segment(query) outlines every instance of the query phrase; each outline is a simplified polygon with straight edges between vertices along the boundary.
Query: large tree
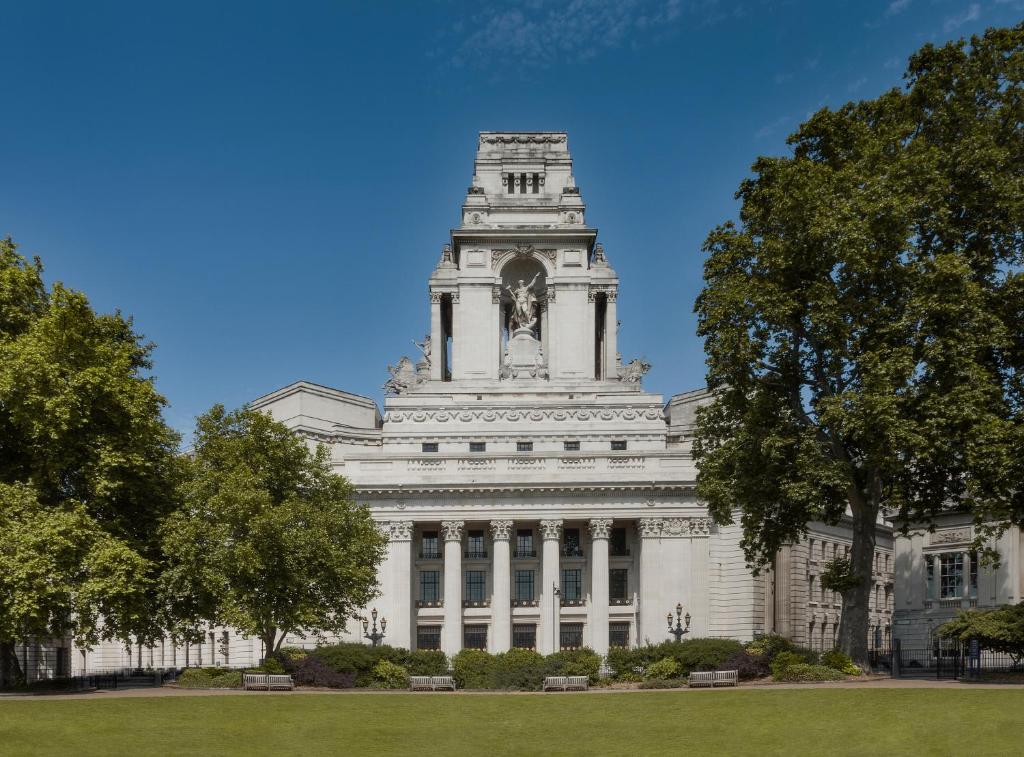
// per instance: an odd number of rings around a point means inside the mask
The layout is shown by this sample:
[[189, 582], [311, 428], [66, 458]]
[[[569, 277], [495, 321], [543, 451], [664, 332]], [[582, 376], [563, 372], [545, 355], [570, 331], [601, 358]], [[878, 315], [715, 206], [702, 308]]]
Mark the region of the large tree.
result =
[[217, 405], [197, 420], [195, 445], [182, 486], [183, 507], [168, 518], [163, 528], [163, 547], [169, 564], [162, 581], [172, 629], [185, 639], [203, 621], [233, 626], [262, 640], [266, 657], [278, 651], [286, 635], [295, 631], [315, 635], [343, 631], [354, 611], [366, 605], [377, 593], [377, 568], [384, 556], [385, 540], [371, 519], [367, 507], [353, 504], [349, 483], [331, 472], [323, 446], [312, 453], [303, 441], [267, 415], [245, 408], [229, 413]]
[[719, 523], [741, 520], [746, 560], [757, 569], [769, 563], [781, 546], [802, 537], [810, 520], [832, 523], [851, 517], [853, 537], [839, 636], [840, 647], [858, 662], [866, 663], [872, 559], [880, 514], [928, 524], [944, 508], [970, 508], [984, 534], [1024, 517], [1021, 408], [1024, 355], [1024, 133], [1024, 25], [939, 47], [927, 45], [911, 58], [904, 85], [873, 99], [817, 112], [790, 137], [791, 155], [759, 158], [739, 191], [740, 221], [719, 226], [706, 240], [705, 286], [696, 303], [714, 400], [699, 412], [694, 452], [698, 467], [698, 491]]
[[[0, 481], [4, 528], [0, 540], [4, 561], [21, 569], [5, 571], [0, 604], [0, 685], [16, 682], [23, 676], [14, 653], [16, 643], [43, 636], [71, 634], [86, 643], [104, 637], [152, 636], [156, 595], [153, 590], [158, 556], [157, 523], [173, 505], [178, 437], [162, 420], [163, 401], [148, 374], [152, 346], [135, 332], [130, 318], [94, 312], [85, 296], [58, 283], [46, 289], [39, 260], [27, 261], [9, 238], [0, 241]], [[126, 596], [150, 601], [149, 613], [136, 606], [130, 613], [111, 615], [109, 624], [98, 623], [93, 608], [113, 608]], [[51, 565], [53, 582], [64, 581], [59, 591], [46, 586], [37, 567]], [[125, 581], [101, 578], [118, 575]]]

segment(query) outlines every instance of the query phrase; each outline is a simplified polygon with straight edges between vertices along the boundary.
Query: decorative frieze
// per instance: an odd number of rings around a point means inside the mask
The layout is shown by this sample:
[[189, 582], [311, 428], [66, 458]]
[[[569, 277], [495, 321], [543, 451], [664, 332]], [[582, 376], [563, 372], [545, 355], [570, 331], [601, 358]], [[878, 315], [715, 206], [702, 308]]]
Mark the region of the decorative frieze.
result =
[[540, 521], [540, 529], [543, 540], [560, 540], [563, 522], [561, 519], [554, 519], [550, 520], [544, 520]]
[[672, 538], [705, 537], [711, 534], [712, 520], [706, 517], [681, 517], [671, 518], [642, 518], [637, 521], [637, 528], [642, 538], [652, 538], [661, 537]]
[[537, 248], [531, 244], [518, 244], [512, 248], [499, 248], [491, 250], [491, 262], [492, 268], [497, 269], [501, 260], [506, 257], [519, 258], [544, 258], [554, 265], [557, 251], [553, 248]]
[[384, 417], [385, 423], [449, 423], [455, 421], [464, 423], [487, 422], [513, 422], [566, 421], [600, 421], [617, 422], [640, 421], [663, 421], [663, 411], [659, 408], [562, 408], [523, 409], [511, 408], [448, 410], [389, 410]]
[[968, 527], [943, 529], [939, 530], [932, 534], [929, 542], [933, 545], [946, 544], [965, 543], [971, 541], [971, 528], [967, 526]]
[[480, 144], [500, 145], [511, 144], [560, 144], [566, 142], [566, 134], [562, 133], [538, 134], [515, 133], [501, 134], [486, 133], [480, 135]]
[[513, 524], [513, 520], [492, 520], [490, 523], [492, 535], [492, 539], [496, 541], [503, 540], [510, 540]]
[[445, 541], [457, 541], [461, 542], [464, 524], [464, 521], [443, 521], [441, 525], [443, 536]]
[[613, 520], [610, 518], [594, 518], [589, 521], [589, 526], [592, 539], [609, 539]]

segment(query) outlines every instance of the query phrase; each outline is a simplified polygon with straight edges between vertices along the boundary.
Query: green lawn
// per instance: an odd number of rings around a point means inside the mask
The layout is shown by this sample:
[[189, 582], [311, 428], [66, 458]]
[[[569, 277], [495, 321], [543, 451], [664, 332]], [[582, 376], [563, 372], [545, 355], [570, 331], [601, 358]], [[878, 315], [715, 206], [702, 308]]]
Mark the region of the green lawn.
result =
[[68, 700], [0, 701], [0, 754], [7, 755], [260, 755], [266, 754], [425, 755], [432, 757], [515, 755], [783, 755], [1018, 755], [1024, 752], [1024, 690], [988, 690], [952, 688], [948, 690], [832, 689], [660, 692], [530, 696], [495, 695], [461, 696], [397, 694], [181, 697]]

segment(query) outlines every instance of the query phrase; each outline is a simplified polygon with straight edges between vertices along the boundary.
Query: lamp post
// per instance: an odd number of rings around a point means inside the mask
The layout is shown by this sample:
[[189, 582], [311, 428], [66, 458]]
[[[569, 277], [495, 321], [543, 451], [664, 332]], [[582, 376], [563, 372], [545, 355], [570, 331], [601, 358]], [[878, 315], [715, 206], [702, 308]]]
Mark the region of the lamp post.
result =
[[[676, 607], [676, 623], [674, 628], [672, 621], [672, 614], [670, 611], [667, 616], [668, 630], [670, 634], [674, 636], [677, 643], [681, 642], [683, 636], [689, 632], [691, 617], [689, 613], [686, 613], [685, 618], [682, 614], [683, 607], [679, 602]], [[685, 627], [681, 624], [685, 621]]]
[[371, 633], [369, 629], [369, 622], [365, 617], [361, 618], [364, 630], [364, 637], [370, 640], [373, 647], [378, 646], [385, 636], [386, 625], [387, 621], [382, 617], [380, 623], [380, 629], [378, 632], [377, 622], [378, 612], [375, 607], [371, 613], [373, 624]]

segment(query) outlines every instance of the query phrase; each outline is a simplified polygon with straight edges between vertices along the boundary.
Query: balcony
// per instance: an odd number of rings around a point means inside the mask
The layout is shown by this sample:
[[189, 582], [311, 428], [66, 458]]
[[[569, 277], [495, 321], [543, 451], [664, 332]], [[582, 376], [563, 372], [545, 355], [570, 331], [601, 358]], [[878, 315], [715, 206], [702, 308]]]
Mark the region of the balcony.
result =
[[632, 599], [629, 597], [611, 597], [609, 600], [609, 606], [628, 606], [632, 604]]
[[417, 608], [434, 608], [443, 607], [443, 600], [439, 599], [440, 600], [417, 600], [415, 604]]
[[561, 557], [578, 558], [584, 558], [584, 551], [577, 545], [573, 544], [567, 544], [562, 546], [561, 551]]
[[471, 608], [490, 607], [491, 604], [490, 599], [484, 599], [480, 600], [463, 600], [462, 605], [465, 608]]
[[611, 557], [631, 557], [630, 549], [623, 547], [612, 547], [609, 553]]
[[535, 599], [515, 599], [511, 600], [511, 607], [535, 607], [539, 606], [539, 600]]
[[419, 553], [419, 559], [426, 560], [439, 560], [443, 559], [443, 553], [438, 550], [424, 550]]
[[585, 600], [581, 598], [568, 598], [562, 597], [560, 602], [562, 607], [577, 607], [585, 605]]
[[468, 550], [464, 551], [463, 556], [466, 559], [474, 559], [479, 560], [488, 559], [488, 552], [483, 549], [478, 549], [474, 550]]
[[513, 559], [527, 559], [536, 558], [536, 549], [523, 549], [517, 548], [514, 550]]

